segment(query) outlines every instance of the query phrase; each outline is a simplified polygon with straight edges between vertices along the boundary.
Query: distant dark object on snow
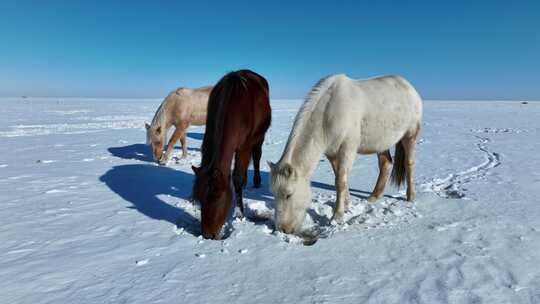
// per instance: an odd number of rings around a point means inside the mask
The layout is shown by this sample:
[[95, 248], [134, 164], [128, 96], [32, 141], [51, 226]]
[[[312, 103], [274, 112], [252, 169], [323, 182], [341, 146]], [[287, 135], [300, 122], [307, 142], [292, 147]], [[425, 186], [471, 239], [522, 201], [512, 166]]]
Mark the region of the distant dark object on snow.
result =
[[529, 103], [526, 101], [523, 101], [520, 103], [525, 105]]

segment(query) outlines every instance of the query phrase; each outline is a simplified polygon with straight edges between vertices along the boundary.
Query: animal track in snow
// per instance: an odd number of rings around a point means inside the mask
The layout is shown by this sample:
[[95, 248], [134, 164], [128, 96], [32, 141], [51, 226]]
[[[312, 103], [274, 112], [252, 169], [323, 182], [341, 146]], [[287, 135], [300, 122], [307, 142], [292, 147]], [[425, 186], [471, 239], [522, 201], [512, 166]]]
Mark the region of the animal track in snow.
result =
[[524, 129], [504, 128], [480, 128], [478, 129], [471, 129], [470, 131], [474, 133], [508, 133], [517, 134], [521, 133], [528, 132], [528, 131]]
[[57, 162], [56, 160], [38, 160], [37, 163], [47, 164]]
[[[348, 211], [344, 215], [343, 223], [338, 224], [330, 220], [332, 216], [336, 198], [334, 194], [327, 195], [315, 194], [315, 198], [309, 215], [308, 221], [311, 221], [311, 226], [304, 234], [304, 244], [311, 239], [313, 241], [322, 238], [326, 238], [338, 232], [347, 230], [351, 228], [359, 228], [368, 229], [386, 226], [392, 226], [400, 222], [407, 222], [412, 219], [417, 217], [421, 217], [416, 210], [415, 204], [391, 197], [385, 197], [373, 204], [364, 199], [351, 199], [349, 205]], [[330, 200], [324, 198], [326, 197], [330, 198]]]
[[49, 194], [64, 193], [69, 191], [58, 189], [52, 189], [50, 190], [49, 190], [44, 193]]
[[142, 260], [138, 260], [135, 262], [137, 266], [141, 266], [146, 265], [149, 261], [148, 259], [144, 259]]
[[425, 192], [432, 192], [443, 198], [459, 198], [457, 199], [465, 198], [466, 189], [462, 186], [472, 181], [477, 180], [486, 176], [487, 171], [500, 165], [501, 164], [500, 155], [496, 152], [491, 151], [488, 145], [491, 139], [475, 135], [475, 137], [480, 140], [476, 144], [477, 149], [481, 151], [484, 155], [485, 160], [480, 164], [463, 171], [457, 173], [451, 174], [445, 178], [436, 178], [431, 181], [421, 184], [420, 189]]
[[0, 131], [0, 137], [38, 136], [54, 134], [82, 134], [110, 130], [137, 129], [141, 129], [141, 120], [137, 119], [138, 120], [117, 120], [82, 123], [69, 123], [47, 124], [23, 125], [18, 125], [10, 126], [10, 130], [6, 131]]
[[451, 222], [453, 223], [443, 224], [438, 224], [430, 226], [430, 228], [438, 232], [446, 231], [447, 230], [458, 227], [461, 224], [458, 222]]
[[66, 115], [83, 114], [89, 113], [92, 111], [83, 109], [81, 110], [62, 110], [46, 111], [49, 113], [61, 115]]
[[[369, 203], [364, 199], [351, 198], [349, 205], [348, 211], [345, 213], [343, 223], [338, 223], [331, 221], [336, 198], [335, 193], [324, 193], [314, 192], [311, 206], [304, 222], [304, 230], [297, 235], [289, 235], [273, 231], [267, 227], [260, 230], [264, 233], [276, 235], [285, 241], [291, 243], [302, 243], [305, 245], [313, 245], [318, 239], [327, 238], [338, 232], [347, 230], [353, 228], [362, 228], [367, 229], [385, 226], [391, 226], [399, 222], [406, 222], [413, 218], [420, 217], [415, 208], [414, 204], [391, 197], [386, 197], [374, 204]], [[273, 221], [274, 210], [270, 203], [267, 202], [245, 199], [246, 207], [244, 215], [249, 219], [255, 221]], [[355, 190], [350, 192], [354, 194]]]
[[181, 152], [178, 154], [172, 155], [167, 162], [167, 165], [196, 165], [198, 166], [200, 164], [202, 155], [199, 151], [190, 151], [188, 150], [186, 158], [182, 158], [181, 156], [182, 156]]

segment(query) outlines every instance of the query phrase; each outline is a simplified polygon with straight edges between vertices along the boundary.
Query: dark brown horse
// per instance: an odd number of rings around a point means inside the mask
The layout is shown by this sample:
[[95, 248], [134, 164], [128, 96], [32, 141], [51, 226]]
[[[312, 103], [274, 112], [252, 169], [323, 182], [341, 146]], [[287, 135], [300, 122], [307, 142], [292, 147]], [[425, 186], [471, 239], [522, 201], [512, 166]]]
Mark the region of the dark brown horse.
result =
[[243, 215], [242, 190], [246, 183], [247, 170], [251, 157], [253, 158], [254, 172], [254, 187], [260, 187], [261, 180], [259, 167], [265, 133], [271, 124], [271, 110], [269, 102], [269, 90], [267, 81], [261, 76], [249, 70], [240, 70], [226, 75], [218, 82], [211, 92], [208, 103], [208, 112], [206, 128], [202, 146], [202, 160], [200, 168], [192, 167], [196, 176], [193, 188], [193, 198], [201, 203], [201, 224], [203, 238], [220, 239], [223, 225], [232, 206], [232, 193], [230, 183], [231, 164], [234, 156], [234, 169], [232, 176], [236, 197], [236, 204]]

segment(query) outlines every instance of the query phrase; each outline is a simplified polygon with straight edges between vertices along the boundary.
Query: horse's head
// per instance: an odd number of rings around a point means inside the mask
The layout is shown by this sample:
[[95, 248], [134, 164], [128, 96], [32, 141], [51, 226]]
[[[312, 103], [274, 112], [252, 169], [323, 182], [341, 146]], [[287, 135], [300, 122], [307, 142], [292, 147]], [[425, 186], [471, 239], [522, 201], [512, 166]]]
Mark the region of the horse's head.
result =
[[271, 180], [270, 187], [271, 191], [274, 195], [276, 203], [275, 208], [275, 223], [276, 229], [286, 233], [294, 233], [299, 232], [311, 200], [310, 181], [304, 177], [298, 175], [297, 171], [289, 164], [275, 164], [268, 162], [271, 172]]
[[161, 158], [165, 141], [165, 132], [161, 126], [152, 126], [145, 122], [145, 126], [147, 134], [147, 144], [151, 146], [151, 148], [154, 160], [158, 162]]
[[191, 166], [196, 176], [193, 188], [193, 198], [201, 204], [201, 228], [203, 237], [209, 239], [221, 239], [221, 231], [232, 204], [232, 192], [229, 185], [228, 177], [223, 174], [219, 169], [215, 168], [208, 170]]

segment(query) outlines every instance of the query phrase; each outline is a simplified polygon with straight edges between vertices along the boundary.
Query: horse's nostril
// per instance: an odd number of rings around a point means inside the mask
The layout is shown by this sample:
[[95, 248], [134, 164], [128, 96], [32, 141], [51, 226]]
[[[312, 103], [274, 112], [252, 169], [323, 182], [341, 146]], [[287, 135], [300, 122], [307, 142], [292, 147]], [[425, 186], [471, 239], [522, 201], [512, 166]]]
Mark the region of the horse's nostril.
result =
[[294, 230], [291, 226], [287, 225], [280, 225], [279, 230], [280, 230], [284, 233], [288, 234], [292, 234], [294, 231]]

